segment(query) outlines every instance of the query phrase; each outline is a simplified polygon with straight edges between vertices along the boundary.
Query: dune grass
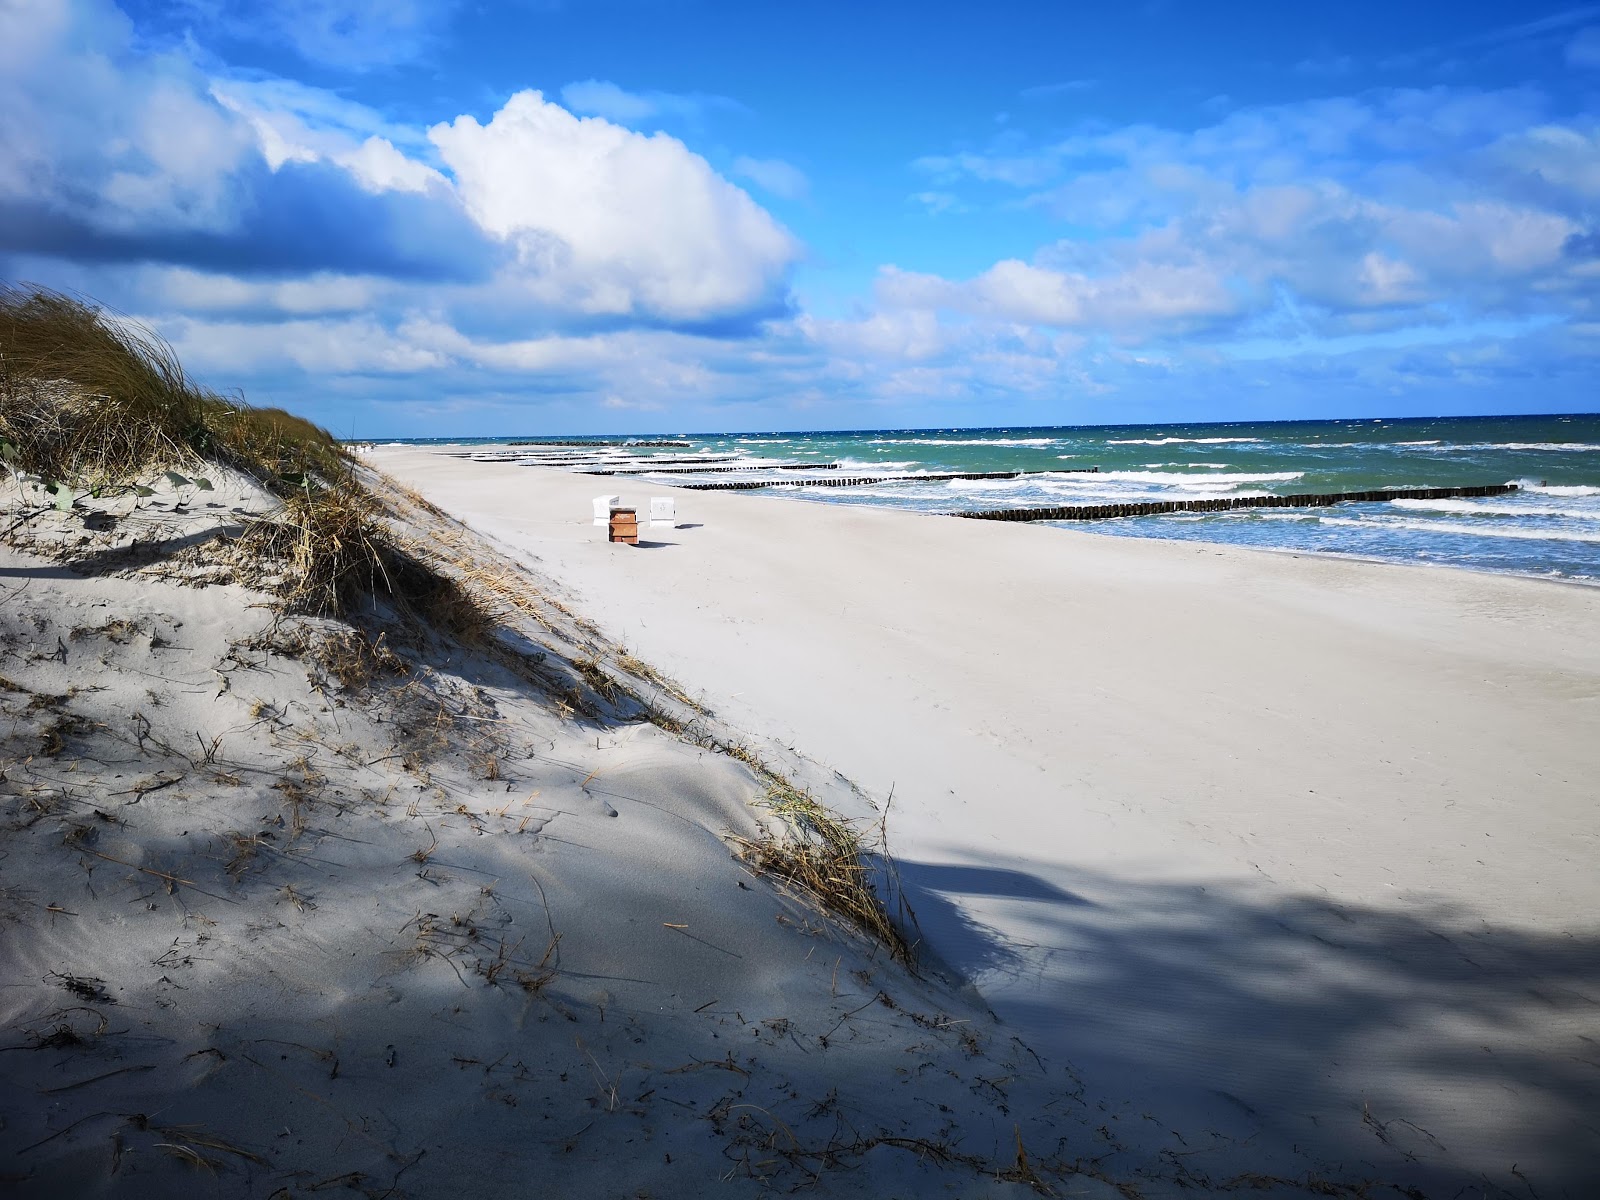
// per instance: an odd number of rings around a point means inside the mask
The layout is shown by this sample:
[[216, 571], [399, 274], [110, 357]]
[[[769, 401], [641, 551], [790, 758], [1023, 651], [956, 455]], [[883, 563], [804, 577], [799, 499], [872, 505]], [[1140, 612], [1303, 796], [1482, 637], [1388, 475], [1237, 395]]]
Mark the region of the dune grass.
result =
[[331, 480], [350, 462], [332, 435], [311, 422], [278, 409], [256, 409], [203, 387], [189, 377], [171, 347], [150, 330], [114, 316], [85, 300], [44, 288], [0, 284], [0, 441], [7, 443], [9, 466], [44, 478], [84, 487], [123, 486], [152, 471], [210, 461], [240, 470], [280, 495], [312, 475]]
[[282, 567], [280, 593], [288, 612], [349, 617], [381, 597], [405, 615], [420, 616], [458, 635], [481, 628], [486, 617], [459, 584], [416, 556], [390, 531], [384, 508], [356, 478], [355, 463], [326, 429], [280, 409], [258, 409], [205, 388], [189, 377], [170, 345], [151, 331], [77, 297], [39, 287], [0, 285], [0, 438], [8, 465], [43, 482], [100, 491], [130, 490], [162, 469], [193, 469], [209, 462], [241, 472], [282, 501], [276, 513], [249, 526], [237, 541], [235, 560], [248, 577], [251, 565]]

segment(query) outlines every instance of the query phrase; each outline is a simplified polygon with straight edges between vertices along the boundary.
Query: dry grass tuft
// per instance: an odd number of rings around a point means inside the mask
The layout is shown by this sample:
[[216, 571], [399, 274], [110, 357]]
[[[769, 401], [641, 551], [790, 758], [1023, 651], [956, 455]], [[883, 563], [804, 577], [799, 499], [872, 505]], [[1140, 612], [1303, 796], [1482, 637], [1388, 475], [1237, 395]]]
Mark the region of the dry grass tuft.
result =
[[493, 624], [492, 615], [466, 588], [403, 544], [391, 532], [378, 501], [351, 479], [332, 484], [308, 484], [287, 498], [277, 513], [250, 526], [236, 543], [235, 557], [243, 569], [253, 568], [261, 578], [273, 565], [282, 569], [278, 591], [288, 612], [347, 617], [374, 610], [377, 599], [387, 599], [401, 615], [467, 641], [481, 638]]
[[386, 634], [381, 633], [374, 640], [366, 631], [352, 627], [327, 635], [316, 642], [312, 654], [318, 665], [348, 691], [357, 692], [364, 690], [375, 680], [384, 676], [404, 676], [411, 670], [407, 662], [388, 648]]
[[888, 948], [895, 958], [910, 965], [915, 949], [891, 917], [874, 884], [874, 873], [868, 861], [868, 850], [857, 829], [808, 794], [762, 767], [769, 784], [764, 806], [787, 825], [786, 836], [768, 831], [756, 839], [733, 838], [743, 859], [753, 867], [784, 880]]

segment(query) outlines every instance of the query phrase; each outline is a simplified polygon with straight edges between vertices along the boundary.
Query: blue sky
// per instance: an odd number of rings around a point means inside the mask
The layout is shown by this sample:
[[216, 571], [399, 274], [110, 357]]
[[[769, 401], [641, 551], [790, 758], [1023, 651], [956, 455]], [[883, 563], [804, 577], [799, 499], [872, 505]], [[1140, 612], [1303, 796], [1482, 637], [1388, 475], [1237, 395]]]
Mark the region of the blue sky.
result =
[[206, 382], [305, 413], [346, 436], [996, 425], [1575, 411], [1600, 409], [1600, 6], [1211, 3], [763, 5], [655, 0], [425, 2], [0, 0], [0, 275], [85, 292], [161, 331]]

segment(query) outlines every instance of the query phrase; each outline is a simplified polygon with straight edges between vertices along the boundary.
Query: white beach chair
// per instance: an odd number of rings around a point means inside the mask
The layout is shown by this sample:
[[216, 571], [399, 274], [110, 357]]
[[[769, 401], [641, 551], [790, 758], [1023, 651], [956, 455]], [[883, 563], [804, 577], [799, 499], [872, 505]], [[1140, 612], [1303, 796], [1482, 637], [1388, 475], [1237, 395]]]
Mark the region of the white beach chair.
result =
[[609, 527], [610, 513], [613, 508], [621, 506], [621, 499], [619, 495], [604, 495], [593, 498], [593, 525]]
[[649, 503], [650, 523], [651, 527], [660, 527], [675, 528], [677, 523], [675, 517], [675, 502], [673, 498], [667, 497], [651, 497]]

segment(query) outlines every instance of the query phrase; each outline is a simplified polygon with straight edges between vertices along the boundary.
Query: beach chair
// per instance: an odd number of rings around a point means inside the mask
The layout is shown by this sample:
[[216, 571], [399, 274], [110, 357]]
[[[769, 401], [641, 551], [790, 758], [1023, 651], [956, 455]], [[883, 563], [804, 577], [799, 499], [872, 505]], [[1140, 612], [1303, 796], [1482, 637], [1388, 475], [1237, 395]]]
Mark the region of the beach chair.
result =
[[650, 525], [654, 527], [675, 528], [677, 523], [675, 517], [675, 502], [673, 498], [667, 497], [651, 497], [649, 503]]
[[608, 542], [638, 545], [638, 524], [636, 511], [632, 509], [618, 508], [610, 511], [608, 518], [609, 523]]
[[605, 527], [609, 525], [611, 511], [621, 505], [621, 499], [619, 495], [603, 495], [593, 499], [593, 525]]

